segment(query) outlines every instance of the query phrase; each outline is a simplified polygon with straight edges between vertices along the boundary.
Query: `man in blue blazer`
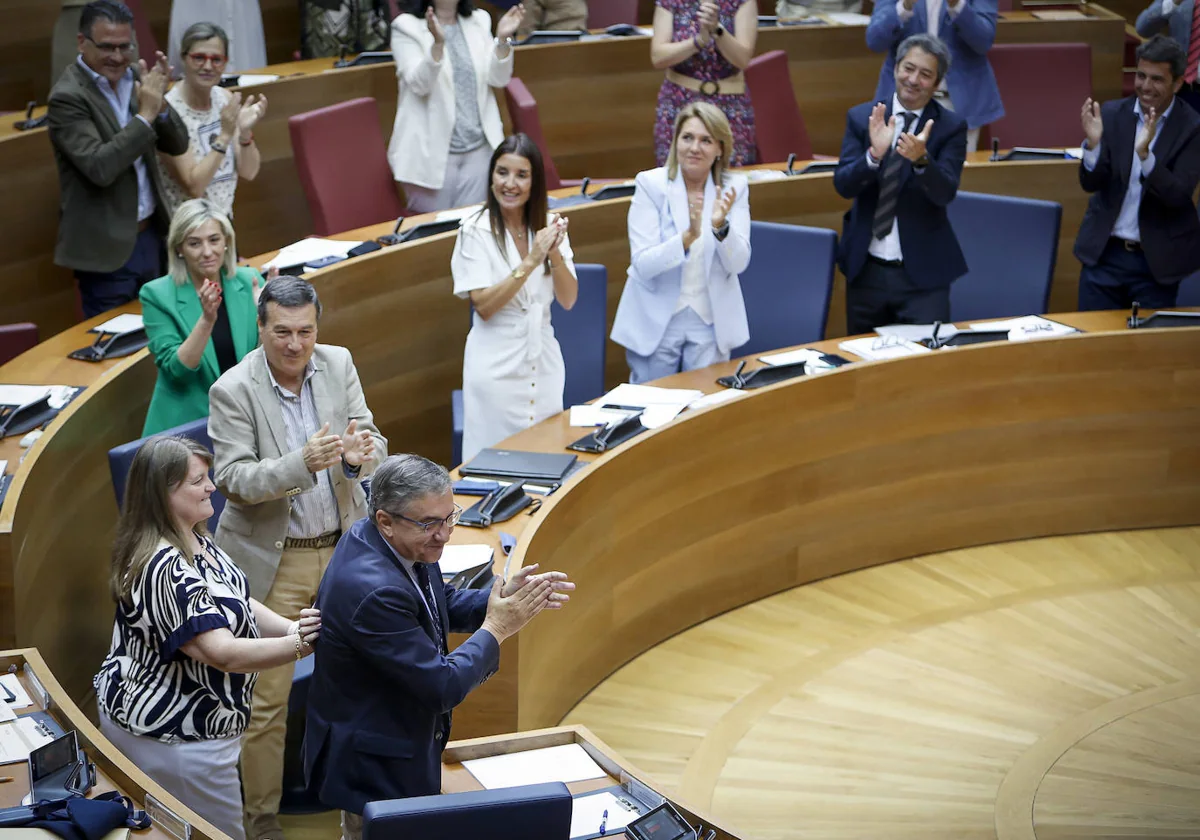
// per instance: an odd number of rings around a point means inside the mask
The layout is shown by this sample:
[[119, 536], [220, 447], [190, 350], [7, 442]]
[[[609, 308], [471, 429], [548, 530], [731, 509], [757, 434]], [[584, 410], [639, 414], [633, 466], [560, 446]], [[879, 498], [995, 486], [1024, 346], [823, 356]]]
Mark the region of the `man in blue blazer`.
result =
[[1180, 280], [1200, 269], [1200, 224], [1194, 197], [1200, 178], [1200, 115], [1175, 96], [1181, 84], [1186, 57], [1176, 41], [1158, 34], [1138, 47], [1134, 96], [1100, 105], [1088, 98], [1081, 112], [1085, 140], [1079, 173], [1082, 189], [1092, 194], [1075, 243], [1074, 253], [1082, 263], [1078, 306], [1080, 310], [1125, 309], [1135, 301], [1150, 309], [1174, 307]]
[[894, 69], [897, 47], [903, 39], [920, 32], [938, 38], [947, 45], [951, 59], [949, 72], [934, 94], [945, 108], [953, 110], [965, 119], [968, 125], [967, 152], [976, 152], [980, 127], [1005, 116], [995, 76], [987, 57], [995, 38], [997, 15], [997, 0], [902, 0], [877, 0], [866, 33], [867, 46], [873, 51], [887, 53], [881, 71], [875, 99], [886, 102], [894, 91]]
[[[541, 609], [561, 607], [574, 587], [560, 571], [534, 575], [537, 566], [524, 568], [509, 581], [495, 580], [491, 591], [459, 591], [443, 583], [438, 561], [462, 510], [454, 502], [449, 476], [444, 468], [416, 455], [392, 455], [375, 471], [372, 483], [369, 516], [358, 521], [340, 540], [323, 577], [316, 602], [323, 619], [309, 694], [304, 750], [305, 781], [325, 805], [340, 809], [345, 840], [360, 840], [363, 808], [371, 801], [440, 793], [441, 754], [449, 738], [452, 710], [499, 668], [499, 644], [522, 629]], [[446, 641], [450, 632], [467, 632], [473, 635], [450, 653]]]
[[1200, 67], [1200, 51], [1193, 57], [1191, 49], [1191, 38], [1196, 10], [1195, 0], [1183, 0], [1177, 3], [1172, 0], [1151, 0], [1150, 4], [1137, 17], [1135, 26], [1138, 34], [1144, 38], [1149, 38], [1166, 30], [1168, 35], [1181, 46], [1185, 55], [1191, 58], [1184, 69], [1184, 83], [1176, 95], [1200, 112], [1200, 86], [1197, 82], [1197, 71]]
[[902, 42], [895, 71], [895, 92], [884, 102], [862, 104], [850, 109], [834, 185], [839, 194], [855, 201], [845, 216], [837, 260], [847, 282], [847, 318], [849, 335], [864, 333], [890, 323], [929, 323], [950, 320], [949, 287], [968, 267], [945, 210], [956, 194], [965, 157], [967, 124], [962, 117], [943, 108], [932, 97], [945, 75], [950, 59], [945, 45], [928, 34], [916, 34]]

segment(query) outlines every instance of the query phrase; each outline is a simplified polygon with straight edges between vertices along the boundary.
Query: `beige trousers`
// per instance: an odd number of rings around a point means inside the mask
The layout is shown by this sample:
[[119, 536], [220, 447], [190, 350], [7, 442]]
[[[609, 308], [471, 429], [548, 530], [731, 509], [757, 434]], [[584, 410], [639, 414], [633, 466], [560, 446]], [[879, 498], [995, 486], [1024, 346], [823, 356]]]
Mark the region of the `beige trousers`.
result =
[[[261, 838], [283, 840], [284, 835], [277, 818], [282, 789], [287, 703], [291, 688], [294, 666], [289, 664], [261, 672], [253, 692], [250, 720], [242, 740], [241, 770], [244, 799], [246, 837], [250, 840]], [[263, 604], [289, 620], [299, 619], [300, 610], [313, 605], [321, 578], [334, 550], [333, 546], [319, 549], [290, 548], [284, 550], [270, 591]]]

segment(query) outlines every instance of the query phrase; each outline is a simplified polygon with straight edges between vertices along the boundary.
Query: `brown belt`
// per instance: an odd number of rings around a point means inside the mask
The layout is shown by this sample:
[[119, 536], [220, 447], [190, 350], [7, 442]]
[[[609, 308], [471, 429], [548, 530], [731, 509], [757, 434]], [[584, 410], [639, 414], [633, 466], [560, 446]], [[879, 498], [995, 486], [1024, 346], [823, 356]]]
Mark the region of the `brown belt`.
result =
[[300, 548], [313, 549], [330, 547], [336, 544], [340, 537], [342, 532], [340, 530], [309, 538], [297, 538], [287, 537], [284, 542], [285, 548]]
[[745, 83], [744, 74], [740, 71], [735, 75], [715, 81], [702, 81], [680, 73], [672, 69], [666, 69], [666, 79], [682, 88], [707, 96], [724, 95], [739, 95], [745, 93]]

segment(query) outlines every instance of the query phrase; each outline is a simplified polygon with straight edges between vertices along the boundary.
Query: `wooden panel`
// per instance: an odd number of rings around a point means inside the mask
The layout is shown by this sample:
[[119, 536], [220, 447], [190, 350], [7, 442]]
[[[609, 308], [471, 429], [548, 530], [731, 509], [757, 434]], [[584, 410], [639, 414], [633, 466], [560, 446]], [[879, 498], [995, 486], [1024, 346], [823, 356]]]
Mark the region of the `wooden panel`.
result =
[[0, 48], [5, 58], [0, 63], [0, 111], [24, 109], [28, 101], [36, 101], [44, 104], [48, 97], [51, 73], [51, 43], [53, 29], [61, 7], [55, 0], [6, 0], [4, 7], [6, 25], [0, 31]]

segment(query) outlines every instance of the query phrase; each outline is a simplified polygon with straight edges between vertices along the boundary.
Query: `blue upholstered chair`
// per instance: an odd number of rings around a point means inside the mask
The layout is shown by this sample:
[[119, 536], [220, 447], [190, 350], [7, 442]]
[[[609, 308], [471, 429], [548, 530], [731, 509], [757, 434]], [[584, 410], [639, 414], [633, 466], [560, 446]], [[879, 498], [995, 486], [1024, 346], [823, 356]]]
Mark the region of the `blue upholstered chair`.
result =
[[1200, 306], [1200, 272], [1197, 272], [1184, 279], [1179, 285], [1177, 301], [1177, 305], [1181, 307], [1190, 306]]
[[[578, 298], [572, 310], [565, 310], [555, 301], [551, 307], [552, 324], [563, 355], [566, 379], [563, 398], [565, 407], [586, 402], [603, 394], [607, 339], [607, 270], [603, 264], [575, 264], [579, 287]], [[452, 394], [452, 465], [461, 464], [463, 421], [462, 390], [454, 390]]]
[[[313, 665], [312, 656], [296, 662], [288, 708], [288, 731], [285, 749], [284, 783], [281, 811], [285, 813], [311, 813], [328, 809], [321, 805], [315, 797], [308, 794], [304, 787], [300, 748], [304, 733], [304, 712], [307, 701], [307, 691]], [[136, 453], [148, 438], [142, 438], [111, 449], [108, 454], [111, 474], [118, 507], [122, 506], [129, 468]], [[203, 418], [165, 431], [161, 435], [179, 435], [198, 441], [211, 451], [212, 443], [207, 431], [207, 418]], [[226, 500], [217, 490], [210, 496], [215, 513], [209, 521], [209, 533], [214, 533]]]
[[[127, 476], [135, 454], [149, 438], [142, 438], [110, 449], [108, 455], [111, 474], [118, 510], [123, 504]], [[163, 431], [159, 435], [178, 435], [197, 441], [211, 451], [212, 443], [207, 431], [207, 418], [203, 418]], [[209, 531], [215, 533], [216, 525], [226, 501], [219, 491], [214, 491], [211, 498], [215, 514], [209, 519]]]
[[969, 273], [954, 282], [950, 291], [952, 320], [957, 322], [990, 318], [1015, 317], [1046, 313], [1055, 266], [1062, 212], [1061, 205], [1047, 201], [960, 191], [948, 209], [949, 218], [965, 255]]
[[371, 802], [367, 804], [364, 813], [363, 840], [391, 840], [395, 838], [420, 838], [424, 840], [459, 840], [476, 837], [492, 840], [567, 840], [570, 836], [572, 797], [565, 783], [555, 782], [516, 787]]
[[746, 344], [732, 350], [733, 358], [821, 340], [824, 336], [834, 276], [837, 234], [830, 229], [757, 221], [751, 223], [751, 262], [740, 278], [747, 314], [750, 338]]

